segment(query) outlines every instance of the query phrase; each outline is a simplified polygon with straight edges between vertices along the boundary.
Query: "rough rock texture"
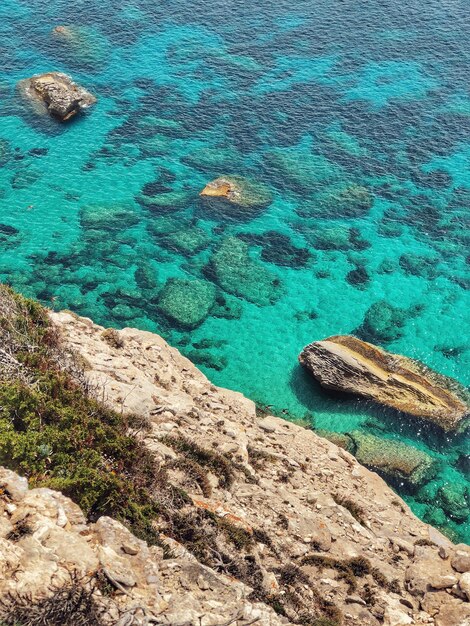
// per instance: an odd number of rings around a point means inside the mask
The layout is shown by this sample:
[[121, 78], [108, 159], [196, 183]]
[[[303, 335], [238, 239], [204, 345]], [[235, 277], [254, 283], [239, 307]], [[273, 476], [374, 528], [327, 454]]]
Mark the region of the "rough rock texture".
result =
[[261, 210], [269, 205], [272, 201], [272, 197], [268, 188], [260, 183], [237, 176], [222, 176], [208, 183], [200, 193], [201, 197], [205, 203], [205, 206], [210, 208], [215, 214], [219, 213], [231, 218], [244, 220], [253, 218]]
[[[58, 492], [43, 488], [28, 491], [27, 480], [6, 469], [0, 467], [0, 598], [5, 598], [10, 591], [14, 598], [26, 593], [32, 600], [52, 594], [51, 590], [69, 582], [74, 575], [86, 585], [98, 580], [105, 581], [108, 589], [106, 594], [95, 594], [96, 601], [104, 613], [102, 624], [143, 624], [141, 606], [145, 607], [148, 617], [154, 617], [153, 623], [177, 625], [201, 623], [208, 626], [222, 623], [229, 616], [239, 616], [236, 624], [247, 624], [255, 619], [261, 624], [274, 626], [283, 623], [269, 607], [246, 599], [250, 591], [246, 586], [200, 564], [182, 549], [179, 557], [164, 559], [161, 547], [151, 547], [131, 534], [122, 524], [106, 516], [101, 516], [95, 524], [87, 524], [81, 510], [69, 499]], [[117, 621], [125, 615], [135, 620]], [[4, 616], [3, 608], [0, 607], [0, 621]]]
[[81, 110], [93, 105], [96, 101], [95, 97], [82, 87], [73, 82], [71, 78], [65, 74], [58, 72], [49, 72], [43, 74], [34, 76], [19, 82], [20, 91], [34, 103], [44, 105], [49, 113], [63, 121], [66, 121], [75, 115]]
[[[247, 585], [222, 575], [228, 566], [220, 554], [210, 569], [198, 563], [183, 545], [169, 539], [176, 559], [167, 560], [121, 530], [127, 539], [115, 541], [111, 532], [99, 530], [101, 526], [116, 524], [110, 520], [100, 520], [91, 531], [89, 558], [117, 562], [136, 585], [128, 588], [141, 597], [151, 593], [141, 581], [141, 570], [123, 566], [142, 557], [133, 554], [136, 543], [144, 556], [151, 552], [149, 567], [156, 568], [152, 597], [157, 611], [162, 611], [162, 623], [199, 625], [226, 624], [241, 609], [245, 613], [232, 623], [241, 626], [258, 617], [258, 624], [313, 623], [300, 620], [322, 601], [338, 608], [343, 616], [317, 624], [352, 626], [396, 626], [400, 624], [434, 624], [438, 626], [470, 626], [470, 604], [467, 600], [469, 547], [455, 546], [436, 530], [419, 521], [378, 475], [361, 466], [350, 454], [301, 426], [267, 415], [258, 415], [253, 403], [238, 393], [214, 387], [196, 367], [157, 335], [128, 328], [118, 332], [123, 347], [113, 347], [102, 338], [103, 329], [86, 319], [65, 312], [50, 314], [67, 345], [78, 351], [88, 365], [87, 376], [99, 395], [114, 408], [147, 416], [151, 426], [144, 441], [162, 467], [174, 468], [186, 458], [175, 443], [180, 436], [204, 449], [215, 451], [229, 460], [230, 482], [218, 470], [205, 466], [206, 481], [197, 481], [177, 469], [169, 469], [170, 477], [190, 494], [195, 510], [206, 511], [253, 541], [248, 563], [259, 573], [254, 585], [275, 608], [287, 602], [286, 615], [276, 615], [265, 605], [246, 599]], [[227, 555], [235, 561], [243, 553], [242, 547]], [[102, 552], [108, 540], [114, 553]], [[201, 573], [191, 574], [191, 566]], [[95, 542], [103, 547], [95, 551]]]
[[418, 362], [396, 354], [389, 353], [373, 345], [351, 336], [333, 336], [306, 346], [299, 357], [300, 363], [310, 370], [323, 386], [327, 388], [361, 395], [398, 410], [433, 422], [447, 431], [457, 430], [463, 423], [464, 419], [469, 413], [469, 408], [462, 398], [463, 390], [459, 390], [457, 382], [440, 375]]

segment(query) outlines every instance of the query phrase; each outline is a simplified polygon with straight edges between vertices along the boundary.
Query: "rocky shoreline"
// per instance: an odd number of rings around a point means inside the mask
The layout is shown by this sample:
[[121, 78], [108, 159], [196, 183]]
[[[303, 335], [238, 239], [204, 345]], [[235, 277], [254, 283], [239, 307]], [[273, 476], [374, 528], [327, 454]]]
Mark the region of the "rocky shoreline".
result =
[[[151, 512], [139, 499], [131, 516], [139, 538], [122, 523], [102, 511], [85, 515], [72, 500], [47, 486], [47, 474], [34, 476], [36, 487], [28, 490], [27, 480], [9, 469], [0, 469], [0, 624], [7, 626], [48, 624], [66, 626], [118, 626], [158, 624], [172, 626], [235, 626], [296, 624], [306, 626], [468, 626], [470, 622], [470, 547], [453, 543], [436, 529], [420, 521], [377, 474], [366, 469], [350, 453], [302, 426], [259, 411], [252, 402], [239, 393], [216, 387], [189, 361], [157, 335], [136, 329], [108, 330], [70, 312], [48, 313], [32, 301], [25, 301], [4, 288], [0, 295], [0, 314], [11, 322], [0, 334], [6, 349], [0, 355], [1, 373], [14, 395], [35, 384], [27, 367], [48, 362], [65, 373], [51, 386], [51, 406], [37, 395], [42, 420], [63, 394], [85, 393], [96, 398], [87, 410], [102, 412], [103, 402], [110, 414], [101, 413], [103, 421], [129, 415], [127, 447], [138, 442], [141, 458], [152, 464], [156, 488]], [[116, 463], [120, 456], [111, 449], [100, 459], [116, 477], [136, 470]], [[21, 435], [21, 414], [35, 396], [26, 394], [11, 416]], [[50, 445], [40, 447], [46, 469], [60, 449]], [[72, 499], [79, 484], [59, 476], [52, 485], [64, 485]], [[17, 464], [22, 452], [5, 448], [2, 464]], [[152, 524], [146, 529], [134, 515], [137, 510]], [[46, 347], [48, 361], [30, 357]], [[85, 419], [81, 397], [74, 395]], [[20, 356], [26, 344], [29, 357]]]
[[[252, 583], [264, 597], [264, 606], [282, 608], [277, 615], [269, 609], [258, 621], [263, 624], [298, 623], [305, 611], [312, 613], [320, 597], [337, 610], [317, 624], [371, 625], [432, 624], [439, 626], [464, 626], [470, 619], [470, 604], [466, 595], [470, 550], [463, 544], [455, 546], [437, 530], [419, 521], [378, 475], [362, 467], [351, 454], [300, 426], [271, 416], [258, 414], [253, 403], [238, 393], [214, 387], [196, 367], [157, 335], [133, 329], [109, 332], [87, 319], [66, 312], [50, 314], [67, 348], [76, 351], [83, 360], [88, 381], [113, 408], [147, 417], [151, 426], [143, 439], [161, 466], [169, 466], [171, 479], [190, 494], [195, 522], [199, 511], [234, 524], [250, 545], [249, 549], [241, 542], [235, 550], [224, 545], [211, 563], [203, 565], [220, 574], [231, 570], [223, 559], [251, 559], [259, 576]], [[184, 441], [232, 459], [230, 485], [217, 471], [202, 462], [204, 480], [181, 469], [193, 454]], [[203, 610], [205, 624], [219, 624], [233, 615], [227, 606], [202, 610], [196, 597], [201, 591], [198, 579], [187, 589], [185, 621], [178, 621], [164, 609], [162, 623], [196, 623], [196, 612]], [[182, 557], [194, 562], [193, 545], [182, 536], [167, 539]], [[248, 578], [234, 583], [247, 585]], [[234, 623], [245, 624], [248, 616]]]

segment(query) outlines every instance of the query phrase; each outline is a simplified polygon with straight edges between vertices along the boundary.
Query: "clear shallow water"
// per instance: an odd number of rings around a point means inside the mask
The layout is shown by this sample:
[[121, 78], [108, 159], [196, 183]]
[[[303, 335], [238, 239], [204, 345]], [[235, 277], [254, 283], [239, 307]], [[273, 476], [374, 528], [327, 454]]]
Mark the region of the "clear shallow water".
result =
[[[342, 2], [322, 1], [241, 3], [179, 1], [155, 5], [154, 0], [84, 2], [7, 0], [0, 9], [0, 224], [0, 279], [56, 308], [70, 308], [105, 325], [133, 325], [162, 334], [198, 364], [216, 384], [234, 388], [287, 416], [308, 418], [318, 428], [342, 432], [359, 430], [411, 444], [439, 460], [438, 476], [419, 491], [393, 484], [421, 517], [469, 541], [469, 522], [462, 510], [469, 495], [467, 436], [446, 437], [416, 420], [384, 412], [361, 401], [325, 394], [297, 365], [297, 354], [306, 343], [333, 334], [357, 332], [389, 349], [414, 357], [467, 385], [470, 381], [469, 317], [470, 99], [468, 86], [470, 19], [465, 1]], [[31, 114], [14, 91], [17, 80], [48, 69], [64, 70], [96, 94], [100, 101], [88, 114], [65, 126]], [[274, 201], [255, 215], [218, 212], [201, 203], [197, 195], [208, 181], [222, 174], [241, 174], [268, 186]], [[189, 313], [202, 320], [195, 329], [184, 328], [162, 314], [162, 290], [171, 278], [199, 280]], [[78, 47], [52, 36], [51, 28], [63, 24], [82, 28]], [[161, 198], [150, 210], [142, 201], [142, 189]], [[169, 305], [177, 306], [182, 292], [172, 291]]]

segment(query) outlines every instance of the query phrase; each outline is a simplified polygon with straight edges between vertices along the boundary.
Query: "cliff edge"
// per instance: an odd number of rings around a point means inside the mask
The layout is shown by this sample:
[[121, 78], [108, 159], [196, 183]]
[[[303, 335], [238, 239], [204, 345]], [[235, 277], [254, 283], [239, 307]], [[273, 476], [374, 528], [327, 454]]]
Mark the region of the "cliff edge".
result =
[[[124, 525], [107, 515], [85, 517], [77, 505], [57, 491], [40, 487], [28, 490], [26, 481], [7, 469], [0, 470], [0, 624], [36, 624], [33, 611], [50, 610], [50, 616], [67, 606], [75, 606], [75, 617], [51, 618], [50, 624], [93, 625], [166, 624], [176, 626], [235, 626], [293, 624], [317, 626], [399, 626], [403, 625], [470, 626], [470, 547], [453, 544], [436, 530], [417, 519], [402, 500], [377, 475], [360, 465], [352, 455], [303, 427], [256, 411], [255, 404], [238, 393], [216, 387], [189, 361], [157, 335], [128, 328], [121, 331], [107, 330], [70, 312], [49, 313], [61, 352], [77, 355], [86, 389], [118, 415], [134, 414], [132, 434], [171, 488], [157, 503], [158, 514], [153, 523], [159, 539], [151, 545], [131, 533]], [[22, 370], [9, 354], [5, 359], [11, 370]]]

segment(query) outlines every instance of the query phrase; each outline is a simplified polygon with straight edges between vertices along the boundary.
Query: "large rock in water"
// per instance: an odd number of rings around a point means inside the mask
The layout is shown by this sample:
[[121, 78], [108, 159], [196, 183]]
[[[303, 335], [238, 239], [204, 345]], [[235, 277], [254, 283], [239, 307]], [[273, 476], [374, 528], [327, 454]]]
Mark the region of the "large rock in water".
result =
[[464, 418], [469, 414], [469, 407], [466, 401], [464, 389], [455, 381], [431, 370], [421, 363], [400, 355], [389, 353], [373, 345], [351, 336], [333, 336], [321, 341], [314, 342], [305, 347], [299, 357], [300, 363], [310, 370], [321, 385], [329, 389], [362, 395], [379, 403], [398, 410], [430, 421], [438, 425], [446, 431], [456, 430], [463, 425]]
[[63, 121], [68, 120], [82, 110], [92, 105], [96, 102], [96, 98], [85, 89], [77, 84], [68, 75], [58, 72], [50, 72], [39, 75], [20, 81], [19, 86], [20, 91], [34, 104], [44, 107], [49, 113]]

